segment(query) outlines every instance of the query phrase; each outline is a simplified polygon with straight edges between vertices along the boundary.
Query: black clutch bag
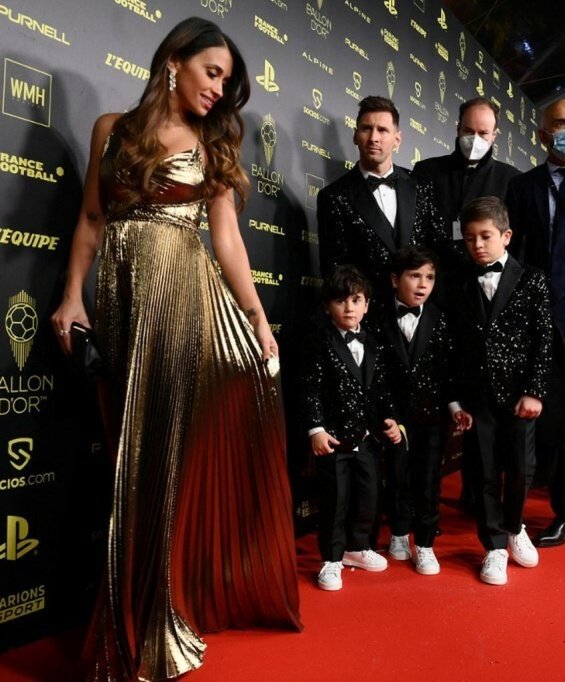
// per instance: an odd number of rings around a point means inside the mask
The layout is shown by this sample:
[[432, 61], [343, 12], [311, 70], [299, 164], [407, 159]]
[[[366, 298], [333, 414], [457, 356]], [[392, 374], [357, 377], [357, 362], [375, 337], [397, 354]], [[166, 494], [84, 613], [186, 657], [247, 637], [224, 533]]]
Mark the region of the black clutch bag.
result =
[[96, 342], [94, 331], [76, 322], [72, 322], [70, 331], [71, 337], [71, 359], [73, 367], [78, 374], [88, 381], [92, 381], [98, 378], [103, 374], [104, 366], [102, 357]]

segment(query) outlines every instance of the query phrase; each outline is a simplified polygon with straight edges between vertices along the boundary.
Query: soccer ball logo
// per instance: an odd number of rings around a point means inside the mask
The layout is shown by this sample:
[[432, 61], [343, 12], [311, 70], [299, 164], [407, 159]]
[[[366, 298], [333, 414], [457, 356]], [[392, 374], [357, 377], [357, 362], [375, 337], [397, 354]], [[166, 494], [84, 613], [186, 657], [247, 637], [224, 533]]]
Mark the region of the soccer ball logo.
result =
[[274, 119], [269, 113], [264, 118], [260, 133], [262, 141], [266, 160], [268, 166], [271, 163], [275, 147], [277, 140], [277, 136]]
[[38, 316], [36, 310], [36, 301], [23, 290], [14, 296], [10, 297], [8, 302], [9, 306], [5, 319], [5, 328], [16, 363], [21, 372], [26, 362], [32, 345], [33, 340], [38, 328]]
[[17, 303], [10, 307], [6, 316], [6, 330], [9, 338], [18, 343], [25, 343], [31, 341], [37, 331], [38, 323], [38, 317], [36, 311], [31, 306], [26, 303]]

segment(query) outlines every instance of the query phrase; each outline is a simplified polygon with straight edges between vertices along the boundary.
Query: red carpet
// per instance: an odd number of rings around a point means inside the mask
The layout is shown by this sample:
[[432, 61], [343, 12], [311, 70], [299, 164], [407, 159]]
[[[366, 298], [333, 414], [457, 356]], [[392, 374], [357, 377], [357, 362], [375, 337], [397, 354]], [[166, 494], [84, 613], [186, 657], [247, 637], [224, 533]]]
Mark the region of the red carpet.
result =
[[[565, 546], [540, 551], [540, 566], [531, 570], [509, 563], [509, 583], [501, 588], [480, 583], [478, 572], [483, 553], [474, 533], [474, 522], [460, 514], [454, 503], [458, 495], [458, 473], [444, 479], [441, 527], [444, 533], [436, 542], [436, 553], [443, 569], [438, 576], [419, 576], [408, 562], [393, 562], [384, 573], [370, 574], [360, 570], [344, 570], [344, 590], [333, 593], [322, 592], [313, 584], [319, 563], [313, 535], [298, 542], [303, 620], [307, 629], [301, 634], [261, 632], [230, 632], [207, 636], [208, 648], [203, 668], [184, 678], [184, 682], [215, 682], [223, 678], [233, 682], [332, 682], [347, 679], [373, 679], [396, 681], [404, 677], [436, 682], [455, 681], [565, 680]], [[78, 633], [67, 633], [0, 655], [0, 681], [5, 682], [71, 682], [71, 671], [79, 643]], [[526, 520], [530, 534], [547, 524], [550, 514], [546, 494], [534, 490], [527, 505]]]

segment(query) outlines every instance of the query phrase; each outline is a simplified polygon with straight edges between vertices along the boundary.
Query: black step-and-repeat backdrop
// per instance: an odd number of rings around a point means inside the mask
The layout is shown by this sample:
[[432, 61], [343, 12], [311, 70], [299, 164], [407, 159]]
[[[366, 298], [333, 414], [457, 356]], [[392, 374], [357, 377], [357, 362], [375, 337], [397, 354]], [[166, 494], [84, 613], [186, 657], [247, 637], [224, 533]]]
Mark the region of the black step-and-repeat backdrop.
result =
[[[538, 112], [438, 0], [96, 0], [0, 0], [0, 26], [2, 79], [0, 129], [0, 514], [0, 646], [4, 647], [35, 638], [81, 618], [93, 594], [102, 552], [109, 476], [92, 389], [73, 378], [58, 352], [48, 319], [60, 296], [62, 276], [79, 203], [92, 123], [102, 112], [126, 110], [136, 102], [144, 86], [153, 50], [171, 27], [191, 14], [215, 20], [241, 46], [254, 88], [247, 110], [244, 159], [253, 190], [240, 222], [259, 292], [284, 351], [293, 327], [313, 311], [319, 282], [315, 209], [317, 191], [351, 167], [357, 158], [352, 136], [358, 101], [370, 93], [390, 96], [399, 107], [404, 140], [395, 161], [409, 168], [418, 159], [452, 152], [459, 103], [476, 95], [488, 96], [500, 106], [501, 117], [495, 157], [526, 171], [544, 158], [536, 139]], [[290, 459], [295, 481], [297, 521], [308, 516], [311, 502], [299, 475], [304, 463], [298, 440], [291, 438]]]

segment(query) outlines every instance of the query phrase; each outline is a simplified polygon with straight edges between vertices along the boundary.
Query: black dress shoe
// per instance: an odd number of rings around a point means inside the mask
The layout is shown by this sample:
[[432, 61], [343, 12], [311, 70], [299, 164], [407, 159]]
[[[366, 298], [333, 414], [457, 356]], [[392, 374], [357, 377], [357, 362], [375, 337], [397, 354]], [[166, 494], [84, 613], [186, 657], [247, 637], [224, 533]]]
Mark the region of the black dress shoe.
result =
[[534, 545], [538, 547], [551, 547], [565, 544], [565, 519], [557, 517], [549, 524], [550, 525], [539, 533], [534, 540]]

